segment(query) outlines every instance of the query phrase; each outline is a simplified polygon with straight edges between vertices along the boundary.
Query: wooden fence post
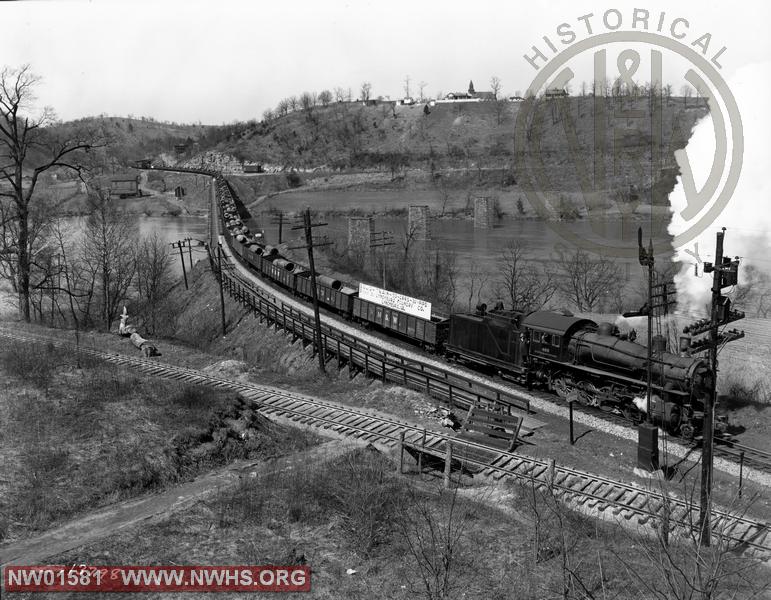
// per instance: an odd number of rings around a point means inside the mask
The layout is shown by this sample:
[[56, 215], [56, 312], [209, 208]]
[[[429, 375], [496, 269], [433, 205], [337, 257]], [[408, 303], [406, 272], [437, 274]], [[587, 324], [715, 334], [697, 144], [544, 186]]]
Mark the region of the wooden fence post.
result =
[[426, 438], [426, 430], [424, 427], [423, 431], [420, 451], [418, 455], [418, 470], [419, 474], [422, 474], [422, 463], [423, 451], [425, 450]]
[[449, 489], [451, 480], [451, 476], [452, 450], [452, 443], [448, 441], [445, 461], [444, 472], [444, 487]]
[[399, 474], [403, 474], [404, 447], [405, 434], [404, 430], [400, 432], [399, 443]]

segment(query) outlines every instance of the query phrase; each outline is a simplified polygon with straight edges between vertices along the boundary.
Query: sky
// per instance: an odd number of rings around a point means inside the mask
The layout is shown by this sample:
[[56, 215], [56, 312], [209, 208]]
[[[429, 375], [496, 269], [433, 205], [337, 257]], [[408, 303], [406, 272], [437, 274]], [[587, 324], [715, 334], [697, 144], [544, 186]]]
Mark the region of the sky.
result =
[[[371, 82], [373, 96], [403, 97], [406, 77], [410, 76], [410, 94], [417, 96], [419, 82], [427, 82], [423, 92], [428, 96], [466, 89], [472, 79], [477, 90], [488, 90], [492, 76], [498, 77], [507, 96], [526, 89], [537, 72], [523, 57], [536, 45], [548, 54], [544, 34], [558, 45], [557, 26], [568, 22], [579, 40], [588, 36], [584, 23], [593, 24], [593, 31], [605, 31], [601, 17], [612, 8], [622, 19], [622, 30], [632, 23], [635, 8], [651, 12], [651, 30], [663, 10], [665, 28], [677, 17], [688, 19], [675, 27], [689, 44], [705, 32], [712, 35], [707, 57], [726, 47], [719, 59], [721, 76], [728, 79], [742, 67], [771, 57], [771, 44], [767, 31], [771, 9], [766, 3], [746, 3], [746, 8], [728, 8], [728, 3], [709, 0], [678, 2], [594, 2], [590, 1], [516, 2], [509, 0], [348, 2], [332, 0], [288, 0], [265, 2], [232, 0], [154, 1], [145, 0], [37, 1], [0, 2], [0, 65], [15, 66], [28, 63], [43, 80], [37, 91], [39, 105], [51, 105], [63, 120], [99, 114], [145, 116], [176, 122], [219, 124], [262, 117], [263, 110], [274, 107], [280, 99], [307, 91], [350, 87], [356, 96], [363, 80]], [[664, 79], [680, 90], [683, 66], [670, 59], [664, 66]], [[581, 80], [592, 80], [589, 57], [575, 65], [574, 94]], [[594, 16], [583, 22], [578, 18], [591, 12]]]

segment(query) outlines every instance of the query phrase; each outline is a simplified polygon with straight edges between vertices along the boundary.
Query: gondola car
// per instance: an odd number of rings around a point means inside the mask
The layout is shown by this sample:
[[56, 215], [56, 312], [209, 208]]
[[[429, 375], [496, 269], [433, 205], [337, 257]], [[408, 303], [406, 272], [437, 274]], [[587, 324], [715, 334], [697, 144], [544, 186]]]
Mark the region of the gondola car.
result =
[[446, 339], [449, 328], [449, 319], [432, 314], [431, 321], [395, 309], [383, 306], [356, 296], [353, 301], [353, 319], [368, 324], [374, 325], [383, 330], [395, 333], [427, 349], [434, 351], [441, 349]]
[[[343, 285], [342, 282], [329, 276], [316, 274], [316, 284], [317, 296], [319, 303], [329, 308], [350, 318], [353, 310], [353, 300], [357, 293], [354, 289]], [[298, 276], [296, 280], [296, 290], [299, 295], [312, 300], [312, 284], [309, 270], [303, 274]]]
[[273, 281], [294, 292], [295, 288], [296, 271], [297, 267], [294, 263], [283, 258], [274, 258], [272, 261], [268, 260], [263, 261], [262, 266], [263, 273]]

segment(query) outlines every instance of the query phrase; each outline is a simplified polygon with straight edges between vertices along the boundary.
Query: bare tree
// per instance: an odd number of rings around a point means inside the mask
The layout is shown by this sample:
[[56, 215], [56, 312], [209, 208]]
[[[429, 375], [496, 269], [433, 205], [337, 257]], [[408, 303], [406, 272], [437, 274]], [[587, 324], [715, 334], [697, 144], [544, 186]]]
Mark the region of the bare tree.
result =
[[297, 110], [299, 105], [299, 101], [297, 97], [297, 96], [292, 95], [289, 99], [288, 97], [288, 106], [290, 111], [293, 112]]
[[31, 116], [29, 112], [35, 99], [34, 90], [40, 79], [32, 73], [29, 64], [16, 69], [4, 67], [0, 74], [0, 179], [10, 186], [10, 192], [5, 188], [0, 189], [0, 199], [10, 199], [11, 207], [3, 217], [13, 222], [15, 239], [4, 250], [10, 250], [15, 256], [16, 291], [18, 292], [20, 316], [26, 321], [30, 321], [30, 278], [34, 260], [32, 242], [30, 234], [30, 211], [36, 188], [42, 174], [53, 168], [61, 168], [79, 173], [83, 170], [80, 153], [91, 148], [94, 140], [77, 131], [71, 131], [65, 136], [59, 137], [54, 129], [48, 126], [55, 122], [55, 114], [51, 108], [45, 108], [38, 116]]
[[[602, 559], [598, 554], [599, 569], [595, 570], [592, 557], [585, 554], [586, 538], [599, 536], [599, 532], [589, 518], [571, 510], [566, 506], [561, 492], [552, 481], [542, 481], [532, 477], [525, 485], [521, 495], [526, 510], [523, 515], [529, 519], [532, 527], [532, 553], [525, 570], [532, 573], [545, 570], [549, 576], [534, 579], [545, 589], [538, 596], [567, 599], [578, 598], [592, 600], [603, 584]], [[558, 570], [559, 576], [553, 576], [553, 569]]]
[[323, 107], [327, 107], [331, 103], [332, 99], [332, 93], [328, 90], [325, 89], [318, 93], [318, 100]]
[[156, 330], [166, 297], [173, 284], [172, 269], [173, 262], [169, 245], [160, 238], [157, 232], [140, 240], [136, 255], [136, 288], [141, 304], [141, 312], [147, 327], [148, 333], [155, 334]]
[[681, 94], [683, 98], [683, 101], [684, 105], [687, 104], [688, 98], [690, 98], [693, 94], [693, 89], [690, 85], [686, 84], [684, 84], [681, 88]]
[[428, 84], [424, 81], [420, 81], [418, 85], [420, 95], [419, 98], [422, 103], [425, 99], [424, 91]]
[[[632, 561], [626, 553], [615, 551], [615, 556], [625, 570], [630, 589], [636, 596], [664, 600], [680, 600], [730, 598], [763, 598], [771, 587], [762, 559], [746, 555], [741, 544], [731, 539], [730, 528], [734, 525], [731, 519], [718, 519], [712, 533], [711, 545], [706, 546], [702, 543], [699, 525], [694, 513], [689, 513], [693, 520], [675, 524], [670, 516], [675, 514], [675, 508], [667, 500], [671, 493], [662, 483], [664, 502], [659, 518], [653, 525], [656, 532], [642, 531], [638, 534], [621, 530], [637, 551], [638, 560]], [[737, 518], [744, 518], [757, 497], [746, 502], [732, 501], [729, 511]], [[685, 486], [686, 490], [678, 490], [676, 495], [683, 496], [693, 503], [698, 492], [696, 487]]]
[[280, 116], [286, 116], [289, 111], [289, 103], [288, 99], [283, 99], [279, 101], [276, 109], [276, 113]]
[[345, 90], [341, 87], [339, 86], [334, 88], [334, 93], [335, 101], [339, 103], [344, 102], [346, 99], [346, 95]]
[[494, 101], [494, 106], [496, 114], [496, 120], [498, 125], [501, 125], [504, 114], [508, 104], [505, 98], [499, 98]]
[[570, 300], [579, 311], [593, 310], [600, 300], [609, 293], [613, 286], [617, 285], [620, 278], [618, 267], [613, 261], [605, 257], [592, 258], [591, 254], [579, 248], [570, 253], [560, 250], [557, 266], [562, 276], [559, 286], [560, 291]]
[[365, 102], [369, 101], [371, 95], [372, 87], [371, 83], [366, 81], [361, 84], [360, 89], [360, 99]]
[[404, 88], [405, 97], [410, 97], [410, 85], [411, 79], [409, 75], [406, 75], [404, 81]]
[[100, 319], [108, 331], [125, 302], [136, 272], [136, 260], [135, 241], [137, 237], [136, 226], [132, 219], [117, 208], [107, 192], [101, 189], [96, 184], [91, 186], [91, 192], [88, 197], [90, 213], [86, 219], [82, 251], [82, 259], [96, 286], [96, 293], [99, 299]]
[[473, 309], [480, 304], [485, 289], [489, 280], [489, 274], [479, 269], [472, 267], [468, 274], [467, 283], [467, 308], [468, 312], [472, 312]]
[[314, 104], [312, 94], [306, 91], [300, 95], [299, 102], [301, 109], [305, 111], [309, 111], [313, 108]]
[[741, 307], [749, 313], [757, 315], [758, 317], [767, 318], [771, 312], [771, 277], [766, 273], [759, 269], [754, 264], [749, 264], [744, 268], [740, 284], [736, 287], [733, 299], [734, 304]]
[[497, 100], [501, 89], [501, 80], [497, 76], [493, 76], [490, 81], [490, 86], [496, 100]]
[[412, 570], [417, 573], [417, 581], [410, 581], [411, 591], [430, 600], [442, 600], [454, 597], [457, 590], [462, 586], [469, 583], [468, 577], [473, 576], [474, 557], [464, 551], [470, 513], [461, 510], [457, 488], [452, 491], [440, 491], [438, 497], [439, 508], [435, 509], [427, 498], [418, 495], [416, 491], [410, 489], [408, 504], [400, 512], [401, 516], [397, 521], [398, 530], [406, 546]]
[[544, 268], [539, 269], [533, 263], [526, 260], [524, 248], [520, 242], [512, 241], [506, 245], [501, 254], [501, 280], [498, 284], [498, 293], [509, 300], [513, 309], [528, 312], [540, 309], [548, 303], [557, 291], [556, 277], [553, 272]]

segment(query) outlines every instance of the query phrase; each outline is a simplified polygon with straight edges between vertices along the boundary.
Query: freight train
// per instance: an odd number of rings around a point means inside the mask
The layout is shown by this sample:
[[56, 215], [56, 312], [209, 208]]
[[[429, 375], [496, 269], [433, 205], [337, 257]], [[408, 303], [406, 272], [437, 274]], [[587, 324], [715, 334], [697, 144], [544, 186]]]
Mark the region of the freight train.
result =
[[[432, 315], [425, 319], [360, 298], [356, 289], [326, 275], [316, 274], [318, 303], [344, 317], [368, 327], [374, 327], [455, 361], [495, 372], [527, 387], [549, 390], [564, 400], [620, 414], [634, 421], [644, 420], [647, 410], [647, 348], [624, 335], [613, 325], [552, 311], [521, 312], [498, 309], [487, 311], [483, 304], [475, 314]], [[654, 422], [680, 436], [691, 438], [701, 430], [704, 416], [704, 401], [710, 390], [712, 374], [706, 361], [699, 358], [679, 356], [667, 351], [664, 337], [656, 336], [652, 348], [651, 373], [652, 389], [650, 411]], [[278, 249], [265, 244], [246, 227], [234, 192], [225, 178], [215, 172], [189, 171], [215, 176], [224, 236], [233, 252], [246, 267], [304, 299], [312, 298], [310, 271], [280, 256]], [[726, 426], [719, 422], [718, 433]]]
[[[528, 387], [548, 389], [564, 400], [619, 413], [634, 421], [642, 421], [647, 411], [647, 348], [622, 335], [614, 325], [551, 311], [521, 312], [500, 309], [489, 311], [482, 304], [475, 314], [453, 314], [448, 318], [437, 315], [425, 319], [360, 298], [357, 289], [320, 273], [316, 278], [318, 303], [346, 318], [370, 327], [376, 327], [454, 361], [488, 369]], [[711, 374], [706, 360], [679, 356], [667, 351], [664, 337], [655, 336], [651, 363], [652, 393], [650, 410], [654, 422], [683, 437], [691, 438], [700, 430], [703, 419], [704, 399], [710, 388]], [[219, 176], [218, 189], [225, 236], [231, 248], [247, 267], [302, 298], [312, 298], [310, 271], [280, 256], [276, 248], [265, 245], [251, 235], [241, 218], [229, 183]]]

